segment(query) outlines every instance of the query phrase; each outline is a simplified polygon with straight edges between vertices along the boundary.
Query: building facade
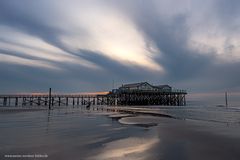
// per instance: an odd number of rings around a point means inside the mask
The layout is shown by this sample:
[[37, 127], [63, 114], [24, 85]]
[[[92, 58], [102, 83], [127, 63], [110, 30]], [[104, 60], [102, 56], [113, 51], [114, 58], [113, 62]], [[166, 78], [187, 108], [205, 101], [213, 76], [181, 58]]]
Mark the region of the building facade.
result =
[[118, 90], [121, 91], [163, 91], [161, 92], [166, 91], [171, 92], [172, 88], [171, 86], [167, 85], [160, 85], [156, 86], [152, 85], [147, 82], [142, 82], [138, 83], [134, 83], [122, 85]]

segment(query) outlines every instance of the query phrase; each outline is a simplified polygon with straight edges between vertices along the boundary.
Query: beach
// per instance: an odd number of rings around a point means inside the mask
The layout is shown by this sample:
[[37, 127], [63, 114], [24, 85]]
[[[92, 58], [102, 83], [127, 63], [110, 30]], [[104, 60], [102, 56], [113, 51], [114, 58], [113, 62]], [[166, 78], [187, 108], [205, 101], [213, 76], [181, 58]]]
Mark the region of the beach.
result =
[[[67, 108], [55, 109], [50, 111], [46, 110], [15, 112], [0, 112], [0, 142], [1, 140], [0, 153], [1, 159], [12, 159], [8, 156], [20, 156], [15, 159], [65, 159], [108, 160], [117, 159], [132, 159], [149, 160], [169, 159], [167, 160], [205, 159], [210, 160], [215, 159], [219, 160], [224, 159], [240, 159], [240, 154], [237, 149], [240, 147], [240, 126], [237, 121], [238, 117], [235, 117], [235, 121], [223, 122], [226, 118], [222, 118], [221, 121], [212, 121], [205, 118], [201, 120], [197, 119], [179, 118], [157, 116], [150, 114], [114, 112], [109, 110], [87, 110], [81, 107], [77, 108], [65, 107]], [[173, 115], [180, 112], [176, 109], [170, 114]]]

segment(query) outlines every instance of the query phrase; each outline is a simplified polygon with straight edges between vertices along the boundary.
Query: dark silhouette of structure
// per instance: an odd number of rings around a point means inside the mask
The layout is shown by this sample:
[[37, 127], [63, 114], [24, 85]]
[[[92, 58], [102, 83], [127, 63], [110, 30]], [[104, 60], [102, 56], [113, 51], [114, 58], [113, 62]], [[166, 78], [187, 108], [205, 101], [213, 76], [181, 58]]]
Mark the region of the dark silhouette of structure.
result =
[[168, 85], [163, 85], [153, 86], [146, 82], [142, 82], [140, 83], [135, 83], [122, 85], [122, 86], [109, 92], [100, 93], [92, 94], [94, 93], [88, 94], [55, 94], [51, 93], [51, 87], [49, 90], [49, 94], [29, 94], [7, 95], [0, 95], [0, 106], [48, 106], [49, 110], [53, 106], [70, 106], [68, 105], [75, 106], [86, 105], [90, 107], [90, 105], [117, 105], [121, 106], [126, 105], [153, 105], [182, 106], [186, 105], [186, 101], [185, 96], [188, 93], [184, 90], [180, 90], [174, 89]]

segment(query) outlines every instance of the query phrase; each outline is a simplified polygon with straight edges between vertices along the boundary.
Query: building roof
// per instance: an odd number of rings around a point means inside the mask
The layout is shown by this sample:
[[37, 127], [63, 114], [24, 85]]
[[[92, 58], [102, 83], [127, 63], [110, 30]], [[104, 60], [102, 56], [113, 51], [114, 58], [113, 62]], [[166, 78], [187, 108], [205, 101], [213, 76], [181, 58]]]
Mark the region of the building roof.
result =
[[146, 84], [151, 85], [147, 82], [140, 82], [138, 83], [124, 84], [121, 88], [123, 87], [124, 88], [136, 87], [140, 86], [144, 84]]
[[158, 89], [162, 89], [166, 87], [171, 88], [171, 86], [167, 85], [156, 85], [158, 86], [154, 86], [158, 88]]

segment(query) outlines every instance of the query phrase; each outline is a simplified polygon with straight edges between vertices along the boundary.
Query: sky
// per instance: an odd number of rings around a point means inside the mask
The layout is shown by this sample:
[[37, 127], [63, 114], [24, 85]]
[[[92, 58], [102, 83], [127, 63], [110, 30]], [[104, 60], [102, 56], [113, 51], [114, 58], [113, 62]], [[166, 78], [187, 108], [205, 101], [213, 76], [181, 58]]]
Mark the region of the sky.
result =
[[0, 0], [0, 93], [39, 92], [47, 91], [49, 87], [58, 92], [78, 92], [109, 91], [113, 86], [117, 87], [125, 83], [140, 82], [147, 81], [151, 84], [168, 84], [176, 88], [184, 89], [193, 94], [203, 93], [240, 92], [240, 0], [234, 0], [128, 0], [50, 0], [33, 1], [29, 0]]

